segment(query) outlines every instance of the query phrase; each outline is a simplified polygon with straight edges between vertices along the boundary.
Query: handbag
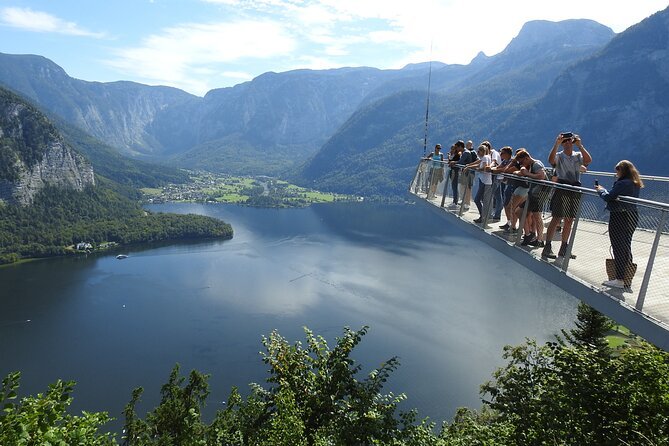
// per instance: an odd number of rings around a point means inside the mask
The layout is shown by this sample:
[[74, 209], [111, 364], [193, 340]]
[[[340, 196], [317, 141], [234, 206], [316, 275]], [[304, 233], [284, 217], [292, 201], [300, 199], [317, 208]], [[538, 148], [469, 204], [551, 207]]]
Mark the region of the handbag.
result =
[[[636, 273], [637, 269], [637, 263], [630, 263], [627, 267], [624, 272], [623, 282], [626, 287], [630, 287], [633, 278]], [[612, 251], [612, 247], [610, 247], [611, 258], [605, 259], [606, 272], [609, 280], [617, 279], [616, 274], [615, 262]]]

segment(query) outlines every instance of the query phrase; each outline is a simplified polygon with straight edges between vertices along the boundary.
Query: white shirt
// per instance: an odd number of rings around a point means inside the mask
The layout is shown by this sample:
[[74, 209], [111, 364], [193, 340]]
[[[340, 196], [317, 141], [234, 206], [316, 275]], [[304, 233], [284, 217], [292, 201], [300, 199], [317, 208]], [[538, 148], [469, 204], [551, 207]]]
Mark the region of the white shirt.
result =
[[480, 171], [477, 171], [477, 175], [479, 179], [486, 185], [492, 185], [492, 176], [491, 172], [488, 172], [481, 170], [491, 165], [491, 159], [490, 155], [484, 155], [480, 161], [479, 167]]

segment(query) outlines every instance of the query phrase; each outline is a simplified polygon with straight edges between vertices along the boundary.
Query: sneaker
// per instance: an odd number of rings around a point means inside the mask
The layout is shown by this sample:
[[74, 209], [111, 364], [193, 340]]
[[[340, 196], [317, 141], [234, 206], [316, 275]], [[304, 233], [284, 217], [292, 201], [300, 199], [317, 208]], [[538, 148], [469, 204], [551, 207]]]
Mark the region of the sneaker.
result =
[[541, 258], [545, 260], [548, 259], [556, 259], [557, 257], [552, 251], [550, 244], [545, 244], [544, 248], [541, 255]]
[[545, 245], [544, 241], [536, 239], [534, 239], [527, 244], [534, 247], [544, 247]]
[[536, 240], [536, 237], [534, 233], [531, 233], [523, 237], [523, 241], [521, 242], [521, 246], [529, 246], [532, 241]]
[[498, 228], [503, 229], [505, 230], [510, 229], [510, 226], [508, 222], [503, 225], [498, 226], [500, 227]]
[[619, 289], [625, 288], [625, 285], [623, 281], [618, 279], [616, 279], [612, 280], [604, 281], [602, 284], [609, 287], [614, 288], [621, 288]]
[[[564, 257], [566, 253], [566, 245], [561, 245], [561, 246], [558, 253], [558, 257]], [[570, 255], [570, 259], [576, 259], [576, 255], [572, 254]]]
[[496, 223], [500, 221], [502, 219], [495, 217], [493, 217], [490, 221], [494, 223]]
[[480, 217], [477, 219], [473, 220], [474, 223], [482, 223], [482, 219]]
[[512, 228], [514, 227], [510, 228], [510, 232], [513, 234], [515, 234], [519, 231], [518, 230], [517, 228]]

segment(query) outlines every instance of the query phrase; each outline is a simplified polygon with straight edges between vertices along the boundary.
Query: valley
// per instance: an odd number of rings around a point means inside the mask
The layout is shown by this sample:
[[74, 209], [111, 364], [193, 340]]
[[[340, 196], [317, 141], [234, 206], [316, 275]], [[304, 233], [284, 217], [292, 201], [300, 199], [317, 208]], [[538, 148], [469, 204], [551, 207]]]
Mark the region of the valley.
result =
[[142, 188], [142, 201], [147, 204], [156, 204], [169, 202], [180, 203], [216, 203], [239, 204], [261, 207], [302, 207], [317, 203], [327, 203], [358, 200], [355, 196], [334, 193], [322, 192], [294, 185], [286, 181], [264, 176], [244, 177], [200, 171], [188, 171], [189, 182], [176, 184], [171, 183], [158, 188]]

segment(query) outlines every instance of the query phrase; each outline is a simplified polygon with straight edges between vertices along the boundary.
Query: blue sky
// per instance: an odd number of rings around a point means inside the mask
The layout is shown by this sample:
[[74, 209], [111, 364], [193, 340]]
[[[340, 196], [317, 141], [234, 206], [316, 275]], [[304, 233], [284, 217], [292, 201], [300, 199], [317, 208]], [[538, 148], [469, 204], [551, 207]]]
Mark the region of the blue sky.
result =
[[491, 56], [502, 50], [527, 21], [539, 19], [556, 21], [573, 18], [593, 19], [619, 32], [667, 6], [667, 0], [566, 0], [556, 1], [534, 0], [136, 0], [0, 0], [0, 52], [14, 54], [38, 54], [51, 59], [74, 77], [91, 81], [131, 80], [152, 85], [170, 85], [201, 96], [211, 89], [238, 84], [268, 71], [280, 72], [300, 68], [322, 69], [346, 66], [370, 66], [380, 68], [400, 68], [406, 64], [432, 59], [448, 63], [468, 63], [480, 50]]

